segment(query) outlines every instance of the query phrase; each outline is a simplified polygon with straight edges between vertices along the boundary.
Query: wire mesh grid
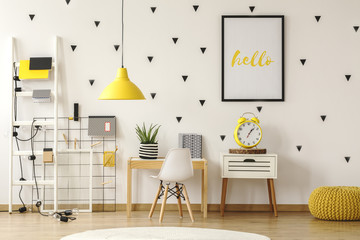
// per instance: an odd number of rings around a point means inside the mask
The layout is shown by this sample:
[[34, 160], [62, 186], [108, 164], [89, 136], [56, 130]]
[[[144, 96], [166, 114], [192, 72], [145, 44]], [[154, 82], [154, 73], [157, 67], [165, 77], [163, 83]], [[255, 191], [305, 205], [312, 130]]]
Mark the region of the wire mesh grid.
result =
[[[77, 208], [81, 209], [88, 208], [89, 204], [89, 182], [90, 178], [89, 173], [89, 152], [63, 152], [64, 150], [83, 149], [90, 149], [93, 144], [101, 142], [93, 147], [93, 164], [92, 179], [93, 183], [92, 192], [92, 207], [93, 211], [116, 211], [116, 153], [115, 156], [115, 167], [104, 167], [103, 162], [103, 155], [105, 151], [115, 151], [116, 147], [116, 135], [107, 137], [92, 137], [88, 136], [88, 117], [79, 117], [78, 121], [71, 120], [67, 117], [58, 117], [58, 159], [58, 208], [61, 209]], [[35, 150], [41, 150], [44, 148], [51, 148], [53, 144], [53, 128], [48, 127], [44, 127], [34, 141]], [[41, 159], [36, 160], [35, 165], [37, 180], [53, 180], [53, 163], [43, 163]], [[43, 203], [44, 210], [49, 210], [53, 209], [54, 199], [54, 190], [52, 186], [39, 186]], [[36, 203], [37, 199], [36, 189], [35, 185], [32, 190], [32, 202]], [[53, 118], [38, 117], [33, 120], [50, 120]], [[116, 130], [116, 121], [114, 127]]]

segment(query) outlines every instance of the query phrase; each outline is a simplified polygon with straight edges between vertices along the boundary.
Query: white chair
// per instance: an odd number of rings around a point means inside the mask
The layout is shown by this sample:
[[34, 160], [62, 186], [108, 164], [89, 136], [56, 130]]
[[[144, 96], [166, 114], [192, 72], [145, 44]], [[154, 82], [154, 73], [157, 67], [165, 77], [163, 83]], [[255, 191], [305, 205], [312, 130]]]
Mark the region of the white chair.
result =
[[[160, 184], [156, 195], [149, 214], [149, 218], [151, 218], [155, 209], [158, 199], [163, 198], [160, 214], [159, 221], [161, 223], [163, 219], [165, 207], [167, 199], [172, 196], [176, 196], [178, 200], [178, 208], [180, 217], [183, 217], [181, 202], [182, 197], [186, 202], [190, 217], [192, 222], [194, 222], [194, 218], [192, 212], [188, 195], [185, 186], [182, 182], [192, 177], [193, 175], [193, 167], [191, 158], [190, 149], [184, 148], [177, 149], [170, 149], [164, 161], [161, 169], [158, 176], [151, 176], [160, 180]], [[170, 183], [175, 183], [175, 187], [169, 188]], [[162, 186], [164, 181], [166, 183], [166, 187]], [[170, 194], [168, 197], [168, 192]]]

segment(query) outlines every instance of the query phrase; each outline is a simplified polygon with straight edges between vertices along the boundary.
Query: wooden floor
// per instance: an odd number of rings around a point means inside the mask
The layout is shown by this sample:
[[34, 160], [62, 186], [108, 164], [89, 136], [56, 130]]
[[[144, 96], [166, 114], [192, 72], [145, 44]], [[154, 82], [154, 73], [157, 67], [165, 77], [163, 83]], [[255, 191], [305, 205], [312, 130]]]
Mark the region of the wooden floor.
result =
[[219, 212], [209, 212], [207, 220], [203, 219], [200, 212], [194, 212], [195, 219], [195, 223], [191, 223], [188, 214], [184, 213], [184, 219], [179, 219], [176, 211], [166, 211], [163, 224], [158, 223], [159, 211], [154, 212], [154, 216], [151, 220], [147, 218], [148, 212], [140, 211], [133, 212], [133, 216], [128, 219], [125, 211], [120, 212], [100, 213], [81, 213], [77, 220], [67, 223], [60, 223], [50, 218], [41, 216], [36, 213], [29, 213], [23, 214], [15, 213], [11, 214], [0, 212], [0, 239], [58, 239], [69, 234], [95, 229], [128, 227], [163, 226], [192, 227], [222, 229], [249, 232], [265, 235], [274, 240], [287, 240], [308, 239], [321, 240], [360, 239], [360, 221], [338, 222], [316, 220], [307, 212], [279, 212], [279, 218], [274, 217], [272, 213], [268, 212], [226, 212], [224, 217], [220, 217]]

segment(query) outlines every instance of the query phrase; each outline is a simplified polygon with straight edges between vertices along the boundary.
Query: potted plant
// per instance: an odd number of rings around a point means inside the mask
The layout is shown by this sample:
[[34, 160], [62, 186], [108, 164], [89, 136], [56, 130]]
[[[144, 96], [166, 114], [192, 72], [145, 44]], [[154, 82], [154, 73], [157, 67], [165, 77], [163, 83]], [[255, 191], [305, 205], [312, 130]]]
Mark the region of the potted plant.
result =
[[151, 124], [149, 128], [147, 129], [145, 125], [145, 123], [144, 122], [142, 128], [140, 128], [137, 124], [135, 129], [136, 131], [137, 136], [140, 141], [139, 157], [143, 159], [156, 159], [158, 156], [158, 140], [156, 139], [160, 126]]

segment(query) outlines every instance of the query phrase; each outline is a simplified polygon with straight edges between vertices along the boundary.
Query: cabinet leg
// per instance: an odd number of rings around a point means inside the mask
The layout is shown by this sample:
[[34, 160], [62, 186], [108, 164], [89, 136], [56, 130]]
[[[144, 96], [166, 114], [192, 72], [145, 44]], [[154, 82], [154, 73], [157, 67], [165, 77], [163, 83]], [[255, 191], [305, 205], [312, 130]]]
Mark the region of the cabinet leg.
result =
[[270, 179], [267, 179], [267, 183], [268, 193], [269, 202], [270, 210], [273, 211], [274, 211], [273, 206], [272, 199], [272, 195], [270, 183]]
[[224, 216], [225, 207], [226, 195], [228, 180], [228, 178], [223, 178], [222, 184], [222, 188], [221, 201], [220, 210], [221, 216]]
[[270, 179], [270, 183], [271, 191], [272, 199], [274, 211], [274, 214], [277, 218], [278, 214], [277, 211], [276, 198], [275, 193], [274, 180], [272, 179]]

